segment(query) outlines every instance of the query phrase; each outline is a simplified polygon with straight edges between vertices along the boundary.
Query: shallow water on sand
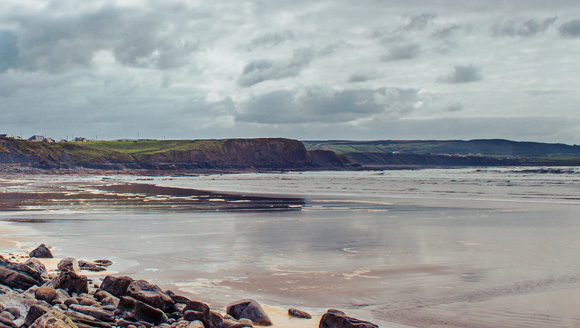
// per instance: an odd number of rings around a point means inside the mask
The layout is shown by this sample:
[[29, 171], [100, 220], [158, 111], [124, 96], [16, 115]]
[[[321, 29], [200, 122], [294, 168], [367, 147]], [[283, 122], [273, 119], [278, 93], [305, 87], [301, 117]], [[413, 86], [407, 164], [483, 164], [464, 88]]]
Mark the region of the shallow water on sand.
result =
[[[117, 195], [108, 200], [67, 196], [67, 202], [50, 201], [28, 204], [28, 211], [16, 208], [0, 213], [0, 218], [18, 227], [25, 226], [23, 249], [41, 241], [56, 246], [55, 253], [90, 259], [108, 257], [116, 262], [112, 270], [186, 292], [217, 307], [235, 299], [252, 297], [264, 303], [299, 307], [319, 313], [327, 308], [338, 308], [388, 327], [390, 321], [423, 327], [567, 327], [580, 325], [577, 309], [580, 296], [580, 173], [574, 168], [547, 173], [511, 168], [362, 172], [323, 172], [214, 175], [179, 177], [33, 177], [0, 179], [1, 192], [45, 192], [39, 186], [68, 186], [68, 192], [102, 194], [101, 182], [109, 186], [128, 182], [210, 191], [214, 193], [148, 195], [138, 188], [131, 189], [131, 197], [122, 196], [128, 189], [112, 188]], [[268, 195], [272, 200], [262, 199], [261, 208], [214, 207], [214, 203], [249, 204], [255, 195]], [[187, 205], [209, 195], [205, 206]], [[276, 204], [278, 210], [267, 210], [271, 204]]]

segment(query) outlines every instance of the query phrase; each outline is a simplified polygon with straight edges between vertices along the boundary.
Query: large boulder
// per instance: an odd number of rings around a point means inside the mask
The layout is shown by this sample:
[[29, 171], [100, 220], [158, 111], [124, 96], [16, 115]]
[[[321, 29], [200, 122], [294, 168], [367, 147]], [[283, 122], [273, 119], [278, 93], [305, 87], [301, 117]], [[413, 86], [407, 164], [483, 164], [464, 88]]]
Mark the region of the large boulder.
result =
[[70, 294], [76, 293], [77, 294], [88, 293], [88, 280], [86, 276], [79, 274], [73, 271], [61, 271], [56, 277], [47, 284], [47, 286], [52, 287], [56, 289], [64, 289]]
[[72, 271], [77, 273], [80, 271], [80, 267], [78, 262], [75, 258], [71, 257], [67, 257], [63, 259], [58, 263], [57, 267], [59, 271]]
[[50, 280], [48, 272], [44, 264], [37, 259], [35, 258], [29, 258], [25, 263], [25, 265], [39, 272], [42, 281], [46, 281]]
[[59, 294], [54, 288], [46, 286], [41, 286], [35, 290], [35, 298], [38, 300], [44, 301], [50, 304], [52, 304], [55, 300], [59, 298]]
[[129, 286], [133, 281], [132, 277], [126, 276], [121, 276], [117, 277], [113, 276], [106, 276], [103, 280], [100, 289], [105, 291], [117, 297], [126, 296], [127, 294], [127, 290]]
[[105, 322], [114, 322], [115, 320], [113, 313], [91, 306], [86, 306], [74, 304], [71, 304], [69, 307], [70, 310], [78, 312], [92, 317]]
[[41, 273], [35, 269], [27, 265], [19, 263], [14, 263], [4, 259], [5, 258], [0, 258], [0, 283], [9, 287], [25, 290], [33, 286], [43, 284], [43, 279]]
[[346, 316], [344, 312], [338, 310], [330, 309], [322, 317], [319, 324], [319, 328], [378, 328], [378, 325], [374, 324], [370, 322], [361, 320]]
[[257, 325], [268, 326], [273, 325], [271, 320], [266, 313], [259, 304], [259, 303], [254, 300], [250, 299], [242, 300], [228, 304], [226, 308], [226, 313], [231, 316], [238, 320], [244, 318], [252, 320], [253, 323]]
[[28, 328], [79, 328], [70, 318], [68, 318], [65, 314], [55, 310], [50, 310], [44, 314], [34, 321]]
[[117, 308], [120, 312], [125, 313], [127, 318], [133, 319], [139, 321], [144, 321], [158, 325], [162, 323], [167, 322], [168, 319], [164, 312], [160, 310], [142, 302], [131, 297], [126, 296], [120, 298], [119, 304]]
[[36, 248], [29, 253], [29, 257], [32, 258], [52, 258], [54, 257], [50, 250], [45, 244], [41, 244]]
[[166, 294], [156, 285], [151, 284], [144, 280], [135, 280], [128, 286], [127, 291], [127, 295], [161, 310], [165, 311], [172, 307], [174, 303], [171, 297]]

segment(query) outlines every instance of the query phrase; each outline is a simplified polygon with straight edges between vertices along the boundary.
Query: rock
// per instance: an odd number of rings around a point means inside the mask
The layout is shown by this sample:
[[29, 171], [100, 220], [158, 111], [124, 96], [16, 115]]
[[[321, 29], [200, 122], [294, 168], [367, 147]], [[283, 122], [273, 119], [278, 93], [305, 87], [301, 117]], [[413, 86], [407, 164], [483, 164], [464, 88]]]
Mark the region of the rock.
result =
[[59, 262], [57, 266], [59, 271], [71, 271], [77, 273], [80, 271], [80, 267], [78, 262], [75, 258], [71, 257], [68, 257], [64, 258]]
[[43, 282], [50, 280], [49, 275], [47, 270], [44, 264], [37, 259], [35, 258], [29, 258], [24, 264], [38, 272], [39, 272], [41, 278]]
[[28, 327], [32, 328], [79, 328], [70, 318], [68, 318], [65, 314], [55, 310], [51, 310], [35, 320], [33, 324]]
[[223, 316], [219, 313], [215, 311], [211, 310], [210, 310], [208, 322], [208, 328], [221, 328], [223, 323]]
[[100, 309], [96, 307], [88, 306], [81, 305], [71, 304], [69, 309], [77, 312], [85, 314], [101, 321], [108, 322], [115, 322], [115, 317], [111, 312]]
[[115, 277], [113, 276], [106, 276], [103, 280], [102, 284], [99, 288], [117, 297], [119, 297], [127, 295], [127, 290], [129, 286], [133, 281], [132, 277], [124, 276]]
[[21, 312], [19, 308], [15, 307], [8, 307], [3, 310], [10, 313], [17, 319], [21, 317]]
[[297, 318], [307, 319], [311, 319], [312, 318], [310, 314], [304, 311], [292, 308], [288, 310], [288, 312], [289, 316]]
[[255, 324], [265, 326], [269, 326], [273, 324], [271, 320], [266, 313], [256, 301], [251, 299], [246, 299], [242, 300], [228, 304], [226, 308], [226, 313], [237, 319], [246, 318], [251, 320]]
[[24, 264], [11, 262], [1, 258], [0, 261], [0, 283], [11, 288], [16, 288], [26, 290], [35, 285], [39, 285], [43, 283], [42, 277], [40, 272]]
[[184, 328], [205, 328], [204, 324], [200, 321], [194, 321], [187, 324], [188, 325]]
[[81, 313], [69, 310], [65, 312], [66, 316], [70, 318], [74, 323], [83, 327], [85, 326], [103, 328], [112, 328], [112, 326], [108, 323], [103, 322], [91, 316]]
[[239, 320], [239, 323], [243, 325], [243, 327], [253, 327], [253, 322], [249, 319], [243, 318]]
[[63, 303], [65, 305], [68, 307], [70, 307], [70, 305], [75, 304], [79, 304], [79, 301], [75, 298], [70, 297], [66, 299], [65, 299]]
[[195, 311], [203, 313], [204, 316], [209, 316], [210, 306], [205, 303], [198, 301], [191, 301], [187, 302], [185, 307], [182, 312], [191, 311]]
[[0, 312], [0, 316], [11, 321], [14, 321], [16, 319], [14, 315], [13, 315], [9, 312], [2, 312], [1, 314]]
[[108, 267], [113, 264], [113, 262], [109, 260], [103, 259], [98, 259], [100, 260], [95, 260], [92, 262], [98, 265], [104, 267]]
[[46, 302], [53, 305], [53, 301], [59, 298], [59, 294], [54, 288], [45, 286], [41, 286], [35, 290], [35, 297], [37, 300], [41, 300]]
[[173, 291], [169, 290], [168, 290], [164, 292], [166, 294], [171, 297], [171, 298], [174, 302], [175, 303], [180, 303], [185, 304], [191, 301], [190, 299], [184, 296], [178, 295], [176, 295]]
[[16, 324], [14, 323], [12, 319], [5, 318], [4, 316], [0, 316], [0, 327], [6, 327], [17, 328]]
[[378, 325], [374, 324], [370, 322], [361, 320], [346, 316], [344, 312], [337, 310], [329, 309], [322, 317], [319, 324], [319, 328], [378, 328]]
[[101, 301], [101, 303], [104, 307], [109, 306], [111, 306], [115, 308], [118, 306], [119, 302], [119, 298], [113, 296], [109, 296]]
[[50, 250], [45, 244], [42, 244], [29, 253], [29, 257], [32, 258], [54, 258], [54, 257]]
[[106, 271], [106, 268], [103, 267], [96, 264], [96, 263], [84, 260], [79, 260], [78, 262], [80, 269], [85, 270], [96, 272]]
[[174, 303], [170, 296], [166, 294], [156, 285], [151, 284], [144, 280], [137, 280], [132, 282], [128, 287], [127, 291], [127, 295], [161, 310], [165, 311], [169, 309]]
[[137, 320], [141, 320], [158, 325], [168, 320], [164, 313], [160, 310], [140, 301], [128, 296], [124, 296], [120, 298], [118, 308], [116, 309], [123, 313], [129, 313], [131, 317]]
[[79, 294], [88, 292], [88, 280], [86, 276], [79, 274], [73, 271], [63, 270], [52, 280], [46, 286], [52, 287], [56, 289], [60, 288], [65, 290], [71, 295], [74, 293]]
[[50, 309], [44, 306], [34, 304], [30, 306], [30, 307], [25, 318], [25, 324], [26, 326], [30, 326], [40, 317], [47, 313]]

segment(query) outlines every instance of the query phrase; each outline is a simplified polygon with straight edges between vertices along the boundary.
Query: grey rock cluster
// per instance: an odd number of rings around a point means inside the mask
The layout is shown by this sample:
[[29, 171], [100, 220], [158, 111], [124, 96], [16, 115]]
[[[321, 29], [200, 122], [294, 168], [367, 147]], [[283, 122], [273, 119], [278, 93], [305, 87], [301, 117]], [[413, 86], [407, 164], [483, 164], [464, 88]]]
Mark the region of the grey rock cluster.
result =
[[[31, 258], [23, 264], [9, 261], [0, 256], [0, 328], [154, 328], [238, 328], [273, 325], [272, 321], [256, 300], [246, 299], [228, 304], [223, 315], [203, 302], [187, 298], [170, 291], [164, 291], [158, 286], [143, 280], [136, 280], [127, 276], [105, 276], [100, 285], [96, 285], [86, 276], [81, 274], [81, 270], [100, 271], [113, 262], [107, 260], [79, 261], [70, 257], [61, 260], [58, 265], [58, 273], [49, 275], [44, 265], [37, 259]], [[331, 310], [322, 317], [319, 327], [324, 328], [377, 328], [374, 324], [348, 317], [344, 313], [337, 310]], [[310, 314], [296, 309], [289, 309], [289, 315], [296, 318], [311, 319]], [[19, 306], [4, 306], [3, 302], [10, 305], [17, 304]]]

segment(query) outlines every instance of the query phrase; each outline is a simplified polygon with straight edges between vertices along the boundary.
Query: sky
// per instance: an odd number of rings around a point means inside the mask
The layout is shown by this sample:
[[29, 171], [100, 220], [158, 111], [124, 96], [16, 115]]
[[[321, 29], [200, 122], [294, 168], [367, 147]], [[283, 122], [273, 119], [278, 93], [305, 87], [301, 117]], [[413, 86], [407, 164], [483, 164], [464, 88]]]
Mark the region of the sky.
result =
[[369, 140], [386, 139], [463, 139], [490, 138], [580, 144], [580, 7], [577, 0], [432, 1], [346, 0], [319, 1], [239, 0], [190, 1], [180, 0], [1, 0], [0, 5], [0, 132], [28, 137], [36, 133], [64, 140], [79, 136], [102, 139], [135, 138], [182, 139], [280, 137], [304, 140], [341, 139]]

